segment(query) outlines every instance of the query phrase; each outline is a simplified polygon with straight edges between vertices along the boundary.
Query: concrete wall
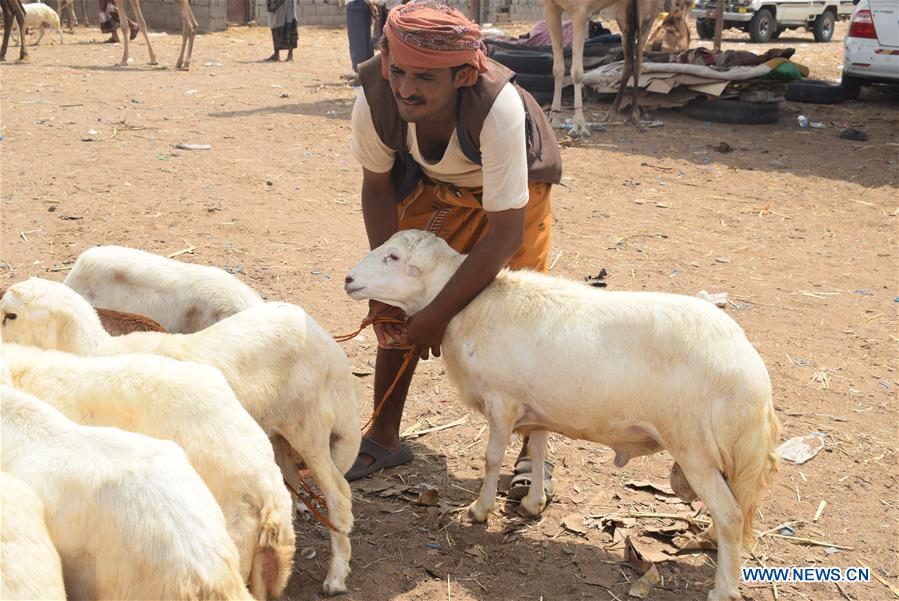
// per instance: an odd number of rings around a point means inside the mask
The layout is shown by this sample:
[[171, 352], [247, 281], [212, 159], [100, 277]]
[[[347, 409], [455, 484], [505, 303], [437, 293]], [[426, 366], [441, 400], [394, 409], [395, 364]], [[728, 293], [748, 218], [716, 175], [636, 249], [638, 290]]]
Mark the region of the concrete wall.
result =
[[[483, 22], [490, 22], [495, 23], [510, 20], [518, 20], [529, 21], [542, 19], [543, 9], [543, 0], [482, 0]], [[341, 27], [345, 25], [345, 8], [338, 6], [337, 0], [297, 0], [299, 26]], [[260, 25], [267, 25], [267, 12], [265, 8], [265, 0], [255, 0], [255, 20]], [[470, 9], [468, 0], [446, 0], [446, 4], [455, 7], [468, 14]]]
[[[150, 30], [167, 31], [180, 31], [182, 26], [180, 12], [180, 6], [177, 0], [141, 0], [141, 8]], [[226, 0], [190, 0], [191, 7], [200, 29], [201, 33], [220, 31], [224, 30], [226, 26]], [[134, 11], [129, 11], [129, 15]]]

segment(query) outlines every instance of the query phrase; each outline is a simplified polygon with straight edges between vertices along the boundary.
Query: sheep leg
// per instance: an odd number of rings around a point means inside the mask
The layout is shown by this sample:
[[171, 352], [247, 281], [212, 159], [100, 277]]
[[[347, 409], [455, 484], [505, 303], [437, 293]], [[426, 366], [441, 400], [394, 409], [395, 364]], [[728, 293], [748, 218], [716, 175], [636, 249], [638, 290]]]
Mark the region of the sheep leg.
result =
[[541, 514], [547, 503], [544, 484], [546, 447], [549, 434], [546, 430], [531, 432], [528, 441], [528, 455], [531, 460], [532, 470], [530, 487], [528, 493], [522, 500], [517, 512], [525, 517], [534, 518]]
[[743, 519], [740, 507], [718, 469], [709, 461], [700, 457], [689, 457], [678, 461], [690, 486], [708, 507], [714, 521], [718, 550], [718, 564], [715, 577], [715, 586], [708, 596], [708, 601], [737, 601], [741, 599], [738, 582], [743, 524]]
[[563, 127], [564, 119], [561, 114], [562, 85], [565, 67], [563, 41], [563, 32], [561, 20], [561, 8], [552, 0], [544, 0], [544, 17], [551, 35], [552, 44], [553, 60], [554, 92], [550, 115], [552, 127]]
[[494, 506], [497, 490], [497, 483], [505, 451], [511, 436], [514, 420], [506, 416], [498, 416], [490, 408], [491, 402], [486, 401], [489, 435], [486, 453], [485, 472], [484, 480], [477, 500], [469, 506], [467, 514], [471, 522], [484, 522]]
[[351, 500], [352, 494], [348, 483], [330, 457], [328, 440], [326, 439], [317, 444], [314, 451], [303, 454], [305, 463], [316, 482], [324, 497], [328, 508], [328, 516], [335, 529], [330, 531], [331, 547], [332, 554], [327, 575], [323, 583], [323, 591], [329, 595], [346, 592], [346, 579], [350, 572], [351, 545], [349, 536], [353, 523]]

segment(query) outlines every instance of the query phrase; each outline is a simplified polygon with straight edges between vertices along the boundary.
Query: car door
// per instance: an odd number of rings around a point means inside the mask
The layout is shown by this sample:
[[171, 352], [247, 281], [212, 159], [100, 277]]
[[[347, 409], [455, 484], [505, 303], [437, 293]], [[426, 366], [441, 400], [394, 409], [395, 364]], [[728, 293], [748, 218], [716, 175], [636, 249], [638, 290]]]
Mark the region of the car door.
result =
[[869, 0], [869, 6], [871, 10], [878, 41], [883, 46], [896, 48], [899, 47], [899, 4], [894, 0]]

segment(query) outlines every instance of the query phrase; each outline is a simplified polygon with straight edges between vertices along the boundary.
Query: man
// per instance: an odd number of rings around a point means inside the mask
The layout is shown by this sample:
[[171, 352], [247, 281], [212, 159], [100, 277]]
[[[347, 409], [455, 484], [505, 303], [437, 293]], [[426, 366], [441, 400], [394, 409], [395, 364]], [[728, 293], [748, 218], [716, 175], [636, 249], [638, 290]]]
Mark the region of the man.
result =
[[372, 57], [373, 53], [372, 32], [371, 33], [372, 13], [368, 0], [346, 0], [346, 21], [352, 72], [344, 76], [344, 79], [356, 80], [359, 65]]
[[[362, 210], [370, 246], [375, 249], [400, 229], [428, 229], [446, 240], [453, 248], [468, 255], [461, 268], [432, 303], [403, 324], [381, 324], [374, 326], [379, 343], [374, 382], [375, 401], [380, 400], [396, 377], [404, 358], [401, 343], [417, 348], [419, 357], [440, 356], [440, 345], [447, 323], [506, 267], [546, 271], [551, 229], [550, 189], [561, 177], [561, 160], [557, 140], [542, 111], [530, 95], [510, 83], [515, 73], [486, 58], [478, 27], [456, 9], [428, 0], [396, 7], [389, 12], [379, 55], [359, 66], [362, 87], [353, 110], [351, 152], [363, 167]], [[402, 412], [417, 359], [416, 355], [364, 438], [358, 460], [346, 477], [351, 480], [413, 460], [411, 449], [398, 439]], [[524, 444], [509, 497], [520, 498], [528, 491], [530, 467]], [[401, 310], [371, 300], [369, 316], [405, 317]]]

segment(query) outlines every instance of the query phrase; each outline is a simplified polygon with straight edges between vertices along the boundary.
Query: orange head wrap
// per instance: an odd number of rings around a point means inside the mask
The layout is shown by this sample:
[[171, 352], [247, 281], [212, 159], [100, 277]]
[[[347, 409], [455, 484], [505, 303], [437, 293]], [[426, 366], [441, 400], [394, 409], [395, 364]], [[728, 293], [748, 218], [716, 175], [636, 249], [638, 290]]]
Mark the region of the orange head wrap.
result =
[[487, 69], [485, 47], [481, 39], [479, 26], [471, 21], [460, 11], [433, 0], [424, 0], [394, 7], [388, 15], [381, 44], [382, 76], [388, 79], [388, 53], [392, 54], [395, 64], [414, 69], [449, 68], [469, 64], [483, 74]]

